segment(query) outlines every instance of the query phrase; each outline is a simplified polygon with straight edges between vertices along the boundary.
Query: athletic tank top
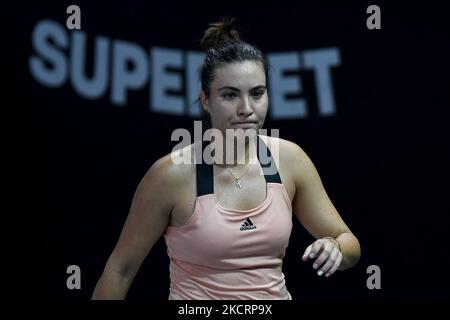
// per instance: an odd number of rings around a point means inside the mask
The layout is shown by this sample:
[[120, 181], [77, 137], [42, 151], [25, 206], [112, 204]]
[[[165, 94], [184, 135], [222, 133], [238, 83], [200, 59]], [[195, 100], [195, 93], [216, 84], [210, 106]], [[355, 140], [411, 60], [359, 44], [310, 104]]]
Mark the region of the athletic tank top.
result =
[[[219, 204], [214, 193], [213, 166], [202, 162], [196, 164], [196, 173], [197, 195], [193, 214], [184, 225], [178, 227], [168, 226], [164, 235], [170, 260], [170, 300], [184, 299], [189, 300], [230, 299], [228, 300], [292, 299], [285, 285], [285, 279], [282, 269], [282, 262], [289, 240], [292, 228], [292, 207], [288, 194], [281, 181], [278, 171], [271, 175], [265, 175], [266, 183], [266, 199], [260, 204], [251, 210], [238, 210], [226, 208]], [[258, 135], [257, 144], [257, 153], [259, 162], [259, 145], [264, 143]], [[270, 151], [267, 147], [267, 155], [274, 164]], [[270, 164], [265, 165], [260, 162], [261, 168]]]

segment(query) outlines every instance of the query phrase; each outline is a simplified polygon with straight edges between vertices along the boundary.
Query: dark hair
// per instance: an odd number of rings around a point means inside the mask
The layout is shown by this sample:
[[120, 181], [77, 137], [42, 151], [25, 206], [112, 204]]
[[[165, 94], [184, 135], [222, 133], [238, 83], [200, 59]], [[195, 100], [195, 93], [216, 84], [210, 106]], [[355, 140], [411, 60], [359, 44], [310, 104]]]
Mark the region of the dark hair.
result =
[[262, 64], [267, 79], [268, 65], [261, 52], [257, 47], [242, 40], [238, 30], [233, 24], [234, 18], [226, 18], [219, 22], [211, 23], [209, 28], [205, 32], [200, 44], [206, 55], [200, 69], [201, 83], [201, 88], [208, 97], [210, 93], [210, 85], [214, 78], [214, 72], [217, 67], [229, 63], [249, 61], [255, 61]]

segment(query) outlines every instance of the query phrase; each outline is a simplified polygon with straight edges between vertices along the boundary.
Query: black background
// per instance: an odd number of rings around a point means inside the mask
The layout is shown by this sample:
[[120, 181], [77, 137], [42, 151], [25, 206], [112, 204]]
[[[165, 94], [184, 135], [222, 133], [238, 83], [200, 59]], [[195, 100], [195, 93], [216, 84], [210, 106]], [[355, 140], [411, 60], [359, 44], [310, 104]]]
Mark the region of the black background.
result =
[[[177, 128], [193, 129], [193, 119], [154, 113], [149, 110], [149, 87], [130, 93], [126, 107], [111, 105], [108, 93], [100, 100], [88, 100], [76, 95], [69, 81], [62, 87], [53, 89], [42, 86], [31, 77], [27, 62], [32, 54], [31, 33], [37, 21], [51, 19], [65, 26], [67, 5], [78, 4], [82, 12], [82, 30], [88, 34], [88, 55], [92, 61], [94, 38], [99, 35], [135, 42], [147, 50], [154, 46], [199, 51], [199, 40], [208, 23], [225, 16], [234, 16], [247, 38], [266, 52], [299, 51], [335, 46], [340, 48], [341, 65], [332, 71], [337, 114], [331, 118], [318, 115], [312, 71], [300, 71], [310, 114], [306, 119], [278, 120], [266, 119], [265, 128], [280, 128], [280, 137], [296, 142], [306, 151], [316, 165], [328, 194], [342, 216], [361, 242], [363, 256], [356, 267], [327, 279], [317, 277], [309, 263], [301, 263], [301, 253], [314, 239], [296, 222], [284, 263], [287, 286], [294, 299], [437, 299], [448, 298], [449, 226], [447, 171], [449, 157], [449, 33], [444, 9], [436, 4], [362, 2], [351, 4], [303, 1], [288, 3], [278, 2], [244, 2], [110, 1], [106, 2], [72, 1], [46, 1], [22, 6], [17, 4], [6, 12], [11, 19], [15, 66], [11, 93], [18, 123], [18, 145], [31, 159], [31, 204], [33, 296], [41, 298], [88, 299], [118, 238], [138, 182], [154, 161], [171, 151], [175, 143], [170, 141], [171, 132]], [[129, 299], [167, 299], [169, 284], [168, 261], [164, 242], [160, 240], [148, 256], [129, 291]], [[82, 290], [68, 290], [66, 286], [66, 267], [73, 264], [80, 266], [82, 273]], [[381, 30], [368, 30], [366, 7], [377, 3], [381, 9]], [[366, 287], [367, 269], [371, 264], [381, 267], [381, 290], [370, 290]]]

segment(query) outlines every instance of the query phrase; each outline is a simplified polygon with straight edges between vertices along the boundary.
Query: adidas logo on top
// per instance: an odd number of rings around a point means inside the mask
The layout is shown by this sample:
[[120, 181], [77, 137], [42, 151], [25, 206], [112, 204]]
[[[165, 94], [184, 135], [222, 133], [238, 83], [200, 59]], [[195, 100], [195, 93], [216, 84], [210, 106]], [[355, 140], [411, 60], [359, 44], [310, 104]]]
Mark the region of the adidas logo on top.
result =
[[257, 228], [250, 219], [251, 218], [247, 218], [243, 224], [241, 225], [240, 230], [241, 231], [243, 231], [255, 229]]

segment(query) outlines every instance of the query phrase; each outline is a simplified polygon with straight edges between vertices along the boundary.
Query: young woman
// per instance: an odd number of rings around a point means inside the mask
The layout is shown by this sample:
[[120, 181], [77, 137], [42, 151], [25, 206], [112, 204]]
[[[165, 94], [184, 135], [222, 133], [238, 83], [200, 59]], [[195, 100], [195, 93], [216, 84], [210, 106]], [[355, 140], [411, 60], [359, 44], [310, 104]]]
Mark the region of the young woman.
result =
[[[343, 221], [327, 195], [313, 163], [299, 146], [287, 140], [258, 134], [264, 123], [268, 108], [267, 79], [267, 65], [261, 52], [254, 46], [242, 40], [230, 21], [222, 21], [211, 25], [206, 31], [201, 43], [206, 54], [201, 70], [202, 89], [200, 95], [201, 105], [210, 118], [211, 126], [223, 135], [223, 141], [227, 140], [227, 130], [249, 133], [243, 152], [234, 152], [234, 156], [227, 159], [228, 149], [214, 153], [214, 163], [178, 164], [179, 152], [173, 152], [156, 161], [143, 178], [136, 191], [128, 217], [116, 246], [93, 293], [93, 299], [125, 299], [128, 290], [143, 261], [156, 241], [164, 234], [170, 259], [170, 276], [171, 282], [169, 299], [291, 299], [282, 270], [282, 261], [292, 230], [292, 213], [317, 240], [308, 246], [303, 255], [303, 261], [312, 260], [318, 276], [328, 277], [337, 271], [353, 267], [360, 258], [360, 247], [357, 239]], [[259, 149], [265, 147], [277, 170], [269, 174], [263, 172]], [[182, 150], [194, 156], [195, 142]]]

